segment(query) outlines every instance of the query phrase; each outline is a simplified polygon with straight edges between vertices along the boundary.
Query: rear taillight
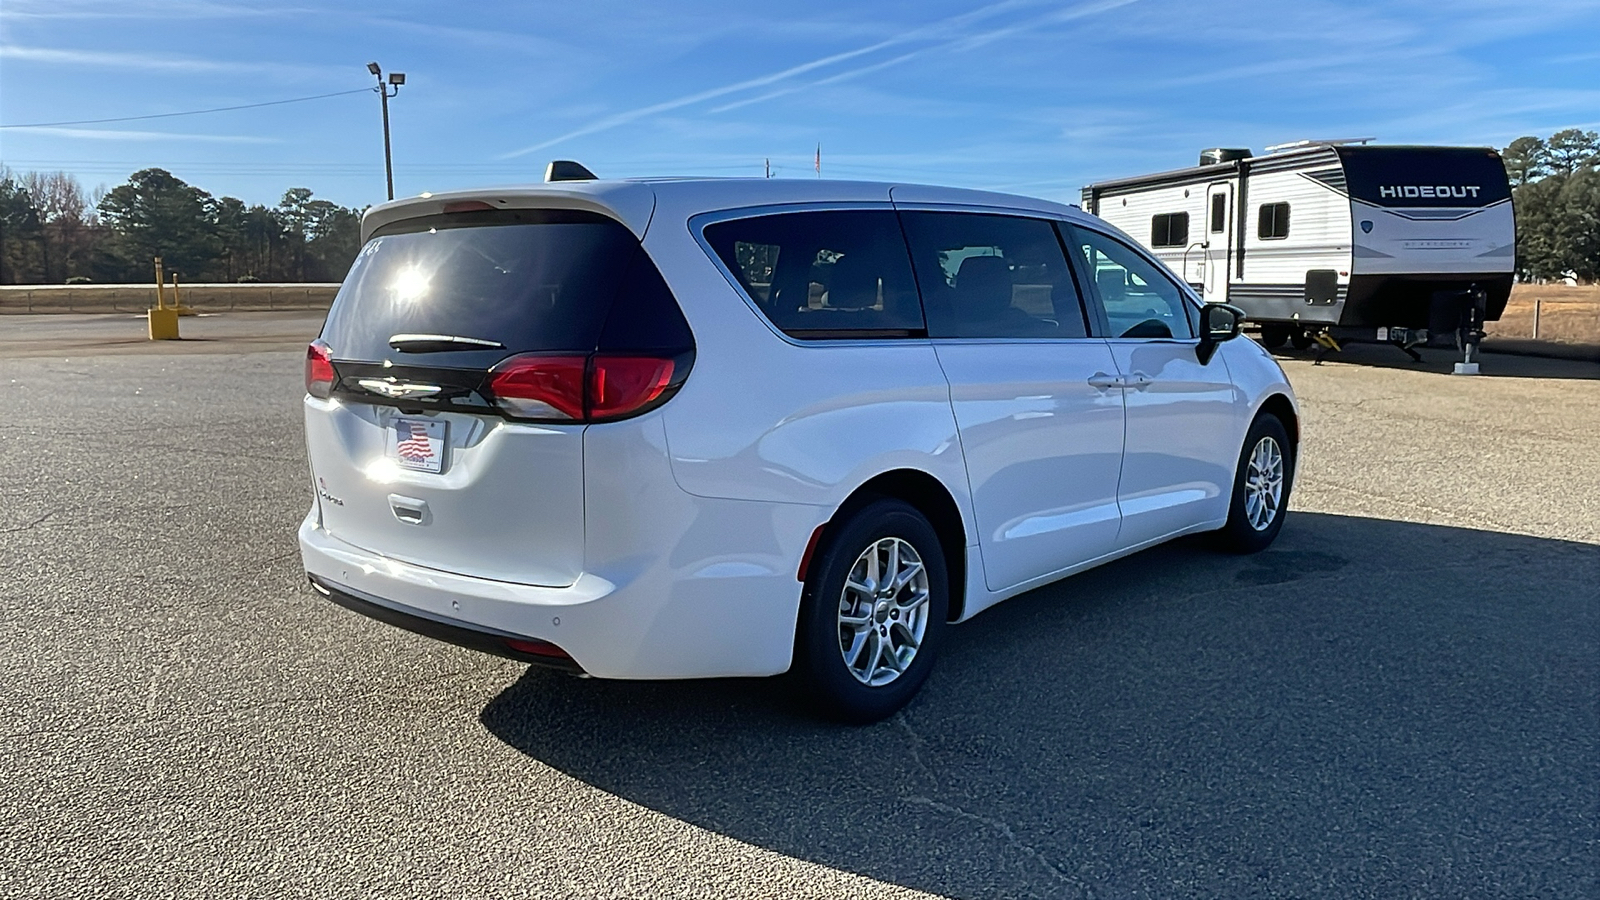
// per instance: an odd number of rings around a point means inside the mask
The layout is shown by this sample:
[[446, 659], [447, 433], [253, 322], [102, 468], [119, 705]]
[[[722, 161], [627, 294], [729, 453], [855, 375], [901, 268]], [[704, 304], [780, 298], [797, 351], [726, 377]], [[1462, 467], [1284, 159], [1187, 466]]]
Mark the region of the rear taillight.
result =
[[337, 376], [332, 361], [331, 348], [319, 338], [310, 344], [307, 351], [305, 366], [305, 389], [311, 396], [323, 399], [330, 397]]
[[508, 358], [490, 371], [486, 387], [494, 403], [511, 415], [519, 418], [581, 420], [585, 417], [584, 378], [589, 357], [580, 355], [542, 356], [525, 355]]
[[626, 416], [649, 408], [671, 385], [675, 367], [674, 359], [639, 356], [616, 356], [596, 355], [593, 359], [589, 382], [589, 418], [594, 419], [608, 419]]
[[641, 413], [659, 404], [681, 382], [684, 374], [675, 358], [668, 356], [594, 354], [590, 355], [529, 355], [511, 357], [492, 369], [484, 387], [492, 402], [515, 418], [586, 422], [613, 420]]

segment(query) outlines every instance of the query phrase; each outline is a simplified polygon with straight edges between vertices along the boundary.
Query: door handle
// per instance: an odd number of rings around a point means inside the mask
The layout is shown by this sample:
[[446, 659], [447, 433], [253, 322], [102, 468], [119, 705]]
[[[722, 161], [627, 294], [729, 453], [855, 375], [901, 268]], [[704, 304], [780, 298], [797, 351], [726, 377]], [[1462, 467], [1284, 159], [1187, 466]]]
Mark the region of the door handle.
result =
[[1120, 387], [1124, 386], [1124, 380], [1119, 376], [1112, 376], [1102, 372], [1097, 372], [1086, 380], [1088, 384], [1100, 390], [1107, 390], [1114, 387]]
[[1142, 372], [1136, 372], [1131, 375], [1123, 379], [1123, 386], [1132, 388], [1142, 391], [1146, 389], [1154, 382], [1153, 378]]
[[392, 512], [396, 519], [406, 524], [415, 525], [422, 525], [429, 524], [431, 518], [426, 501], [390, 493], [388, 497]]

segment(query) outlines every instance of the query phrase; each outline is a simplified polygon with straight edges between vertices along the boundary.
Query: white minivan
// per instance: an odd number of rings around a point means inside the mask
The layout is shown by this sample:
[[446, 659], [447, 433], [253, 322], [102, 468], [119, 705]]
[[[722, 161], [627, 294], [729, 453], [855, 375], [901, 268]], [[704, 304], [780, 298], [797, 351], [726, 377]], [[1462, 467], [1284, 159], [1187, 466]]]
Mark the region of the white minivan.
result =
[[817, 709], [849, 721], [879, 720], [907, 703], [927, 677], [946, 627], [1018, 593], [1182, 535], [1215, 531], [1218, 545], [1241, 553], [1265, 548], [1281, 529], [1293, 480], [1299, 429], [1294, 395], [1278, 364], [1254, 342], [1238, 339], [1242, 312], [1206, 304], [1126, 235], [1073, 207], [1008, 195], [911, 185], [794, 180], [584, 180], [426, 196], [376, 206], [363, 218], [364, 245], [306, 359], [305, 423], [315, 502], [299, 531], [304, 567], [320, 594], [371, 617], [483, 651], [598, 677], [647, 679], [790, 674]]

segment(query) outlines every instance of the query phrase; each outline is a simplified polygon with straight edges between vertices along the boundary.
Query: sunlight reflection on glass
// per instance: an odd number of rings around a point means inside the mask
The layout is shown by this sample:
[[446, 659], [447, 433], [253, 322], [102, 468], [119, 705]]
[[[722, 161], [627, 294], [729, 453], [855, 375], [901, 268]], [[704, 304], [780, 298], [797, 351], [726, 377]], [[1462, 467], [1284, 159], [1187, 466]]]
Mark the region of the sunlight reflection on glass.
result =
[[412, 265], [399, 269], [390, 285], [390, 289], [393, 293], [396, 299], [402, 302], [412, 302], [420, 298], [427, 292], [430, 282], [429, 276], [418, 266]]

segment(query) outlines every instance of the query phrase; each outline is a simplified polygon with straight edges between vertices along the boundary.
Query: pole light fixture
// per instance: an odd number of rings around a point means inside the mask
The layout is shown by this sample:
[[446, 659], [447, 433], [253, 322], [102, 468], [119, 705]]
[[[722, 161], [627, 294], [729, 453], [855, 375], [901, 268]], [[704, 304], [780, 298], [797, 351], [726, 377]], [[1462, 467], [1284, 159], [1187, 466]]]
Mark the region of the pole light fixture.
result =
[[393, 201], [394, 193], [388, 100], [397, 94], [400, 87], [405, 84], [405, 74], [398, 72], [389, 73], [386, 85], [380, 65], [376, 62], [368, 62], [367, 70], [378, 79], [376, 91], [380, 94], [382, 111], [387, 198]]

